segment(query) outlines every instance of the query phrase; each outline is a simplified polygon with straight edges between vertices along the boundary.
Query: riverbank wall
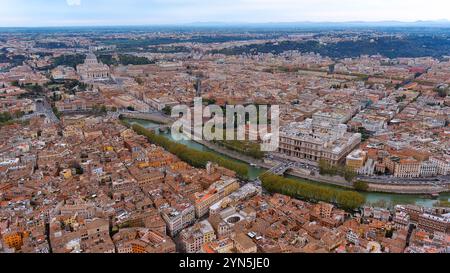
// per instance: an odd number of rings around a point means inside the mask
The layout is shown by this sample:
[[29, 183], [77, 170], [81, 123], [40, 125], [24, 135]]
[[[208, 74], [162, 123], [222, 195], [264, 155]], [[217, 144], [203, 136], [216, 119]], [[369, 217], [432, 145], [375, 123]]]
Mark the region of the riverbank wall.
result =
[[137, 119], [149, 121], [154, 122], [160, 124], [170, 124], [174, 121], [173, 120], [169, 118], [159, 114], [155, 113], [121, 113], [121, 116], [124, 118], [133, 119]]
[[[395, 184], [386, 184], [364, 181], [368, 184], [369, 188], [366, 192], [373, 192], [399, 194], [409, 195], [422, 194], [430, 194], [450, 192], [450, 185], [438, 187], [434, 185], [421, 185]], [[343, 178], [339, 176], [323, 176], [317, 173], [312, 176], [310, 170], [292, 169], [285, 173], [297, 178], [313, 182], [327, 184], [354, 190], [353, 183], [347, 181]], [[277, 165], [276, 162], [266, 162], [244, 155], [208, 141], [199, 140], [195, 141], [193, 141], [206, 147], [215, 152], [229, 157], [258, 167], [264, 169], [269, 169]], [[141, 115], [137, 113], [127, 113], [122, 116], [126, 118], [147, 120], [163, 124], [170, 124], [172, 120], [161, 115], [155, 114], [149, 114]]]
[[[394, 185], [380, 184], [371, 182], [367, 182], [369, 187], [368, 192], [390, 193], [401, 194], [430, 194], [450, 192], [450, 187], [437, 187], [433, 185], [414, 185], [402, 184]], [[287, 174], [297, 178], [304, 179], [313, 182], [328, 184], [349, 189], [354, 190], [353, 183], [346, 181], [343, 177], [337, 176], [323, 176], [319, 174], [311, 175], [309, 171], [296, 169], [288, 170]], [[234, 151], [231, 151], [225, 148], [207, 141], [195, 141], [198, 143], [216, 152], [241, 161], [245, 162], [249, 164], [253, 164], [261, 168], [270, 169], [276, 165], [272, 164], [246, 156]]]

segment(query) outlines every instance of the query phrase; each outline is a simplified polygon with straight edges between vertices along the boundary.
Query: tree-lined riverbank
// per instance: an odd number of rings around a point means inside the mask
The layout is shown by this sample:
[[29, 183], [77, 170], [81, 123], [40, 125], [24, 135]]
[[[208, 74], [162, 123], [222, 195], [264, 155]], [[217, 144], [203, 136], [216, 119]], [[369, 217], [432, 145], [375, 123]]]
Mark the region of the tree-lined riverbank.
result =
[[341, 191], [325, 187], [320, 185], [302, 184], [294, 180], [274, 175], [266, 174], [261, 176], [262, 185], [267, 191], [279, 193], [307, 201], [322, 201], [335, 204], [347, 210], [353, 210], [358, 208], [365, 204], [365, 197], [362, 195], [354, 191]]
[[[428, 207], [431, 207], [440, 200], [448, 201], [450, 197], [449, 193], [441, 194], [439, 200], [436, 200], [424, 195], [416, 194], [400, 194], [376, 192], [360, 192], [360, 194], [366, 198], [366, 204], [370, 205], [374, 204], [381, 207], [391, 207], [397, 204], [415, 204]], [[220, 152], [190, 140], [182, 140], [178, 142], [192, 149], [213, 153], [230, 160], [239, 162], [243, 164], [245, 163], [240, 160], [233, 159], [233, 156], [221, 155]], [[324, 187], [334, 189], [340, 191], [346, 191], [350, 190], [338, 186], [320, 182], [311, 181], [292, 176], [286, 176], [290, 179], [302, 184], [320, 185]], [[249, 179], [254, 179], [256, 178], [266, 171], [265, 169], [254, 167], [246, 163], [248, 170], [248, 175]], [[127, 121], [134, 124], [138, 124], [148, 129], [155, 128], [159, 126], [158, 124], [143, 120], [129, 119]], [[160, 135], [170, 140], [175, 141], [171, 137], [170, 133], [161, 133]]]
[[169, 140], [163, 136], [157, 134], [153, 132], [138, 124], [131, 125], [135, 132], [146, 137], [152, 143], [160, 146], [164, 148], [171, 153], [179, 157], [183, 161], [195, 167], [205, 168], [208, 162], [213, 162], [218, 164], [218, 165], [236, 172], [236, 174], [242, 178], [248, 178], [248, 169], [246, 165], [238, 162], [234, 162], [210, 152], [203, 152], [192, 149], [186, 146]]

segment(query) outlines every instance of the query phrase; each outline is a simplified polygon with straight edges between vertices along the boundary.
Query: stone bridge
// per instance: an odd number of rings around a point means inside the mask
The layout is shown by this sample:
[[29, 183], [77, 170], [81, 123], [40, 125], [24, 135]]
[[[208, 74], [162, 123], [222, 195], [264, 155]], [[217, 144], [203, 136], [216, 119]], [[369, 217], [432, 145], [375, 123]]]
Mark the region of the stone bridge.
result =
[[156, 111], [152, 112], [143, 112], [123, 111], [117, 111], [119, 112], [108, 113], [112, 116], [117, 118], [121, 116], [125, 118], [129, 118], [136, 119], [146, 120], [154, 122], [163, 124], [166, 126], [172, 124], [174, 120], [172, 118], [168, 117], [167, 117]]
[[291, 170], [293, 166], [292, 164], [294, 163], [280, 163], [279, 165], [275, 166], [263, 174], [267, 174], [269, 173], [277, 175], [284, 175], [290, 168]]

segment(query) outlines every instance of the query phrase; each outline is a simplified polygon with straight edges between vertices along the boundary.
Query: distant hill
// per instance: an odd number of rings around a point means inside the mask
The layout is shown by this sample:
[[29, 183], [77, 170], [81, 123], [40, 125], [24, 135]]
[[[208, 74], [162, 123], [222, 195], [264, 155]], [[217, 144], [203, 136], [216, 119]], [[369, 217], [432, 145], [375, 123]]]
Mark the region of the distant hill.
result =
[[359, 21], [337, 22], [313, 22], [309, 21], [291, 22], [278, 22], [256, 23], [236, 22], [232, 23], [218, 22], [197, 22], [183, 25], [181, 26], [198, 27], [238, 27], [236, 26], [255, 28], [277, 28], [275, 27], [288, 28], [332, 27], [446, 27], [450, 28], [450, 21], [445, 19], [441, 19], [443, 20], [406, 22], [398, 21]]

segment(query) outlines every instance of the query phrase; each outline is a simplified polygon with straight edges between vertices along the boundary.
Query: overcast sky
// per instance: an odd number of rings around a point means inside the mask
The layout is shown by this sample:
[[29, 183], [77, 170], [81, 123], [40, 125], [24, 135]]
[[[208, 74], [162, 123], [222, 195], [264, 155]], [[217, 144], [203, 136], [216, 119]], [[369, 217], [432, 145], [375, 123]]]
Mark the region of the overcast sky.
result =
[[331, 21], [337, 22], [348, 21], [376, 21], [391, 20], [406, 21], [450, 19], [450, 0], [374, 0], [370, 1], [362, 0], [0, 0], [0, 27], [17, 26], [72, 26], [95, 25], [134, 25], [157, 24], [179, 24], [197, 22], [238, 22], [242, 23], [269, 22]]

